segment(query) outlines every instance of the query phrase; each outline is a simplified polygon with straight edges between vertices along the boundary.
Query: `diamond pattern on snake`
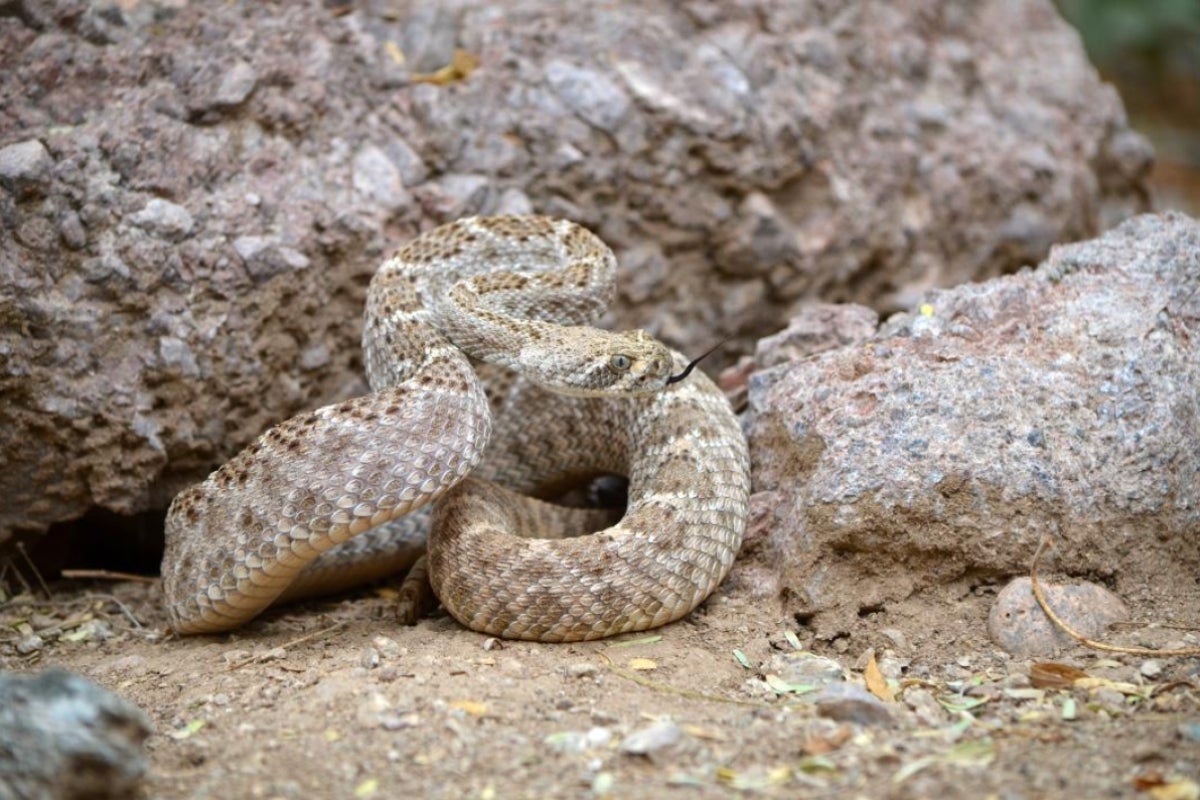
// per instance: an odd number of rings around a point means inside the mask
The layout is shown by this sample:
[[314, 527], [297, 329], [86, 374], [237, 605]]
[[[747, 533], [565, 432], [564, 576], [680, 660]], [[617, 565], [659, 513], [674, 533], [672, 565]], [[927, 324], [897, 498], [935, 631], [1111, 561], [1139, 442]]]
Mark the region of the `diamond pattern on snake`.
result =
[[[163, 583], [171, 624], [178, 633], [208, 633], [237, 628], [277, 601], [365, 582], [407, 567], [421, 554], [428, 526], [427, 569], [434, 593], [451, 615], [471, 629], [502, 637], [544, 641], [580, 641], [653, 628], [683, 617], [714, 591], [734, 562], [746, 524], [750, 478], [746, 442], [727, 401], [708, 378], [643, 330], [613, 332], [595, 327], [615, 294], [616, 258], [599, 238], [573, 222], [538, 216], [467, 218], [430, 230], [404, 245], [380, 266], [368, 290], [362, 339], [371, 394], [295, 416], [271, 429], [202, 482], [177, 495], [167, 515]], [[628, 503], [619, 520], [602, 510], [574, 508], [547, 502], [569, 487], [609, 473], [628, 477]]]

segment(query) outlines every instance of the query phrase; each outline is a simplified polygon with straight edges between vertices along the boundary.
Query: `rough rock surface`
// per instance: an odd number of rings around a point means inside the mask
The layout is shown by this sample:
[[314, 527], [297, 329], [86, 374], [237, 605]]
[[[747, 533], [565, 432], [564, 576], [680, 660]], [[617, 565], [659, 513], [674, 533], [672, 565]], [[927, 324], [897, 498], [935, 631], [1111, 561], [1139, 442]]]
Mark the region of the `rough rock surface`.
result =
[[896, 315], [869, 341], [756, 373], [749, 379], [749, 430], [755, 482], [750, 542], [758, 542], [753, 558], [761, 566], [782, 563], [778, 585], [823, 636], [836, 636], [856, 614], [872, 613], [921, 589], [949, 585], [964, 593], [997, 577], [1025, 573], [1043, 531], [1055, 536], [1059, 569], [1132, 591], [1142, 586], [1190, 586], [1200, 568], [1200, 235], [1200, 224], [1180, 214], [1138, 216], [1097, 240], [1056, 248], [1037, 270], [929, 294], [919, 312]]
[[726, 353], [783, 324], [796, 304], [816, 296], [896, 309], [925, 287], [999, 273], [1039, 258], [1053, 241], [1084, 237], [1144, 206], [1149, 147], [1127, 127], [1119, 100], [1088, 65], [1076, 35], [1044, 0], [822, 4], [744, 0], [571, 5], [547, 2], [205, 4], [182, 2], [97, 3], [16, 1], [0, 17], [0, 452], [0, 538], [75, 517], [94, 505], [124, 514], [157, 507], [280, 418], [363, 390], [357, 341], [366, 278], [391, 245], [423, 228], [467, 213], [533, 210], [570, 216], [598, 230], [628, 266], [614, 323], [648, 326], [678, 346], [697, 351], [732, 332]]
[[35, 676], [0, 673], [0, 800], [35, 798], [50, 800], [117, 800], [141, 796], [139, 786], [148, 766], [142, 746], [151, 731], [149, 720], [140, 710], [83, 677], [61, 670], [48, 670]]

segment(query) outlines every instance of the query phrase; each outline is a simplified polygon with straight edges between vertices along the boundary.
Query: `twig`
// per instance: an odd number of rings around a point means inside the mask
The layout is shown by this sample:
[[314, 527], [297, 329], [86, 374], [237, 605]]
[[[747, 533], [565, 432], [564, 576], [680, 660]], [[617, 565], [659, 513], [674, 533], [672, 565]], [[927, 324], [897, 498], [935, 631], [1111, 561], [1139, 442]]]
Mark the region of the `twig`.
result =
[[143, 629], [143, 626], [129, 608], [120, 600], [114, 596], [109, 594], [94, 594], [89, 596], [108, 602], [115, 604], [125, 617], [139, 630]]
[[[347, 621], [341, 621], [325, 628], [296, 638], [274, 648], [271, 650], [286, 649], [306, 642], [334, 631], [347, 625]], [[229, 667], [227, 671], [233, 671], [254, 662], [263, 660], [261, 656], [252, 656]]]
[[32, 572], [47, 598], [51, 597], [51, 593], [42, 575], [28, 554], [24, 546], [24, 542], [17, 542], [16, 548]]
[[61, 571], [62, 577], [70, 579], [91, 579], [121, 581], [130, 581], [146, 583], [158, 582], [159, 578], [131, 573], [98, 569], [65, 569]]
[[1030, 566], [1031, 589], [1041, 609], [1054, 625], [1081, 644], [1096, 650], [1134, 655], [1166, 657], [1183, 656], [1200, 656], [1200, 647], [1194, 647], [1174, 649], [1157, 649], [1112, 645], [1090, 639], [1074, 629], [1049, 606], [1041, 587], [1038, 576], [1038, 569], [1041, 556], [1049, 540], [1047, 535], [1043, 534]]
[[652, 680], [617, 667], [611, 658], [605, 651], [598, 651], [598, 655], [602, 657], [606, 663], [607, 669], [618, 676], [647, 688], [677, 695], [689, 699], [729, 704], [759, 708], [768, 708], [775, 707], [761, 702], [741, 700], [733, 698], [722, 697], [684, 689]]

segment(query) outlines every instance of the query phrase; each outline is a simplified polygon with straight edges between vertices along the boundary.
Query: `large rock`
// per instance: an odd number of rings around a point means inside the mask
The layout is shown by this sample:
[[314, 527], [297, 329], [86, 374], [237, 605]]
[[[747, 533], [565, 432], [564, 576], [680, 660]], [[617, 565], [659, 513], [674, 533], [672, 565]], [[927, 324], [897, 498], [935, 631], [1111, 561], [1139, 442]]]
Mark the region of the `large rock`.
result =
[[778, 584], [823, 636], [845, 631], [859, 612], [878, 611], [918, 590], [957, 583], [966, 592], [972, 580], [1025, 573], [1043, 533], [1053, 536], [1059, 567], [1071, 574], [1108, 577], [1119, 591], [1145, 585], [1191, 585], [1200, 568], [1200, 224], [1181, 214], [1137, 217], [1095, 241], [1055, 248], [1038, 270], [929, 294], [919, 311], [891, 317], [873, 339], [756, 373], [749, 378], [750, 434], [757, 518], [769, 520], [754, 556], [760, 565], [779, 565]]
[[35, 676], [0, 672], [0, 800], [129, 800], [142, 796], [141, 783], [148, 767], [143, 745], [151, 731], [150, 721], [141, 710], [79, 675], [52, 668]]
[[0, 543], [16, 528], [35, 531], [98, 506], [124, 514], [157, 507], [280, 418], [363, 390], [358, 340], [364, 284], [389, 247], [423, 228], [468, 213], [535, 210], [572, 217], [598, 230], [627, 264], [614, 324], [648, 326], [679, 347], [696, 352], [733, 332], [726, 353], [783, 324], [797, 304], [815, 296], [898, 309], [925, 287], [1000, 273], [1040, 257], [1052, 241], [1084, 237], [1144, 206], [1149, 149], [1127, 126], [1119, 100], [1088, 65], [1077, 37], [1045, 0], [810, 4], [766, 0], [564, 4], [546, 1], [393, 4], [386, 13], [314, 1], [288, 4], [18, 2], [0, 18], [0, 220], [0, 498]]

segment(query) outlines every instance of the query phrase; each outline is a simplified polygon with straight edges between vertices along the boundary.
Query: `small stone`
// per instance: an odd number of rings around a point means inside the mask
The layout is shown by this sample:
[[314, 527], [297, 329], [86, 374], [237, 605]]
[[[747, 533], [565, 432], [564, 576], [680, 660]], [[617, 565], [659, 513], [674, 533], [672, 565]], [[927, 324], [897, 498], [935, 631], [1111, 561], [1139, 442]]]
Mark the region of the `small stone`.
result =
[[243, 236], [235, 239], [232, 243], [234, 249], [243, 260], [250, 275], [256, 280], [264, 280], [278, 274], [306, 269], [310, 262], [304, 255], [293, 249], [283, 246], [275, 237], [255, 236]]
[[[990, 612], [987, 625], [988, 632], [993, 641], [1011, 655], [1019, 657], [1050, 656], [1075, 645], [1075, 641], [1047, 618], [1033, 595], [1029, 577], [1025, 576], [1014, 579], [998, 594]], [[1041, 582], [1048, 603], [1062, 619], [1083, 635], [1092, 638], [1100, 637], [1112, 623], [1128, 619], [1129, 612], [1122, 600], [1104, 587], [1088, 582], [1061, 585]]]
[[634, 755], [648, 755], [658, 750], [675, 744], [682, 738], [682, 731], [677, 724], [669, 720], [662, 720], [633, 732], [622, 740], [619, 746], [621, 752]]
[[554, 750], [561, 753], [572, 754], [582, 753], [588, 748], [586, 734], [579, 731], [563, 731], [546, 737], [544, 741]]
[[389, 211], [396, 211], [410, 204], [411, 198], [404, 185], [399, 169], [382, 149], [374, 145], [369, 144], [362, 147], [355, 156], [352, 165], [352, 183], [355, 190], [366, 197], [375, 201]]
[[480, 646], [486, 651], [490, 651], [503, 649], [503, 644], [501, 640], [495, 637], [486, 637]]
[[836, 660], [807, 653], [797, 652], [785, 652], [772, 655], [763, 666], [763, 673], [776, 675], [786, 683], [818, 687], [845, 680], [846, 675], [844, 667]]
[[1181, 723], [1178, 730], [1181, 737], [1189, 741], [1200, 743], [1200, 721], [1188, 721]]
[[594, 675], [598, 673], [600, 668], [595, 664], [588, 662], [578, 662], [566, 666], [566, 671], [569, 676], [574, 677], [584, 677]]
[[586, 736], [589, 747], [598, 748], [607, 746], [613, 737], [612, 730], [606, 727], [596, 726], [589, 729]]
[[251, 65], [243, 61], [238, 61], [224, 74], [212, 99], [212, 105], [218, 107], [230, 107], [238, 105], [248, 98], [257, 83], [257, 73]]
[[379, 666], [381, 660], [379, 651], [372, 647], [368, 647], [364, 648], [360, 656], [360, 665], [366, 669], [370, 670]]
[[80, 250], [87, 244], [87, 236], [86, 231], [77, 213], [68, 210], [59, 221], [59, 234], [65, 246], [72, 250]]
[[414, 728], [419, 724], [419, 715], [415, 712], [398, 713], [385, 712], [379, 714], [379, 726], [386, 730], [391, 731]]
[[194, 226], [194, 220], [188, 211], [180, 205], [158, 198], [152, 198], [143, 209], [132, 216], [131, 220], [138, 226], [159, 237], [173, 240], [185, 237], [191, 232]]
[[918, 687], [912, 687], [903, 692], [903, 701], [914, 713], [919, 721], [925, 726], [937, 727], [945, 724], [948, 718], [948, 712], [939, 704], [931, 691]]
[[390, 659], [400, 658], [407, 655], [407, 650], [392, 638], [384, 635], [377, 635], [372, 639], [371, 646], [374, 648], [383, 656]]
[[1106, 687], [1099, 687], [1090, 694], [1090, 699], [1111, 713], [1118, 714], [1124, 714], [1127, 708], [1125, 697], [1122, 693], [1114, 689]]
[[1152, 680], [1159, 678], [1163, 672], [1163, 662], [1157, 659], [1149, 659], [1142, 663], [1139, 670], [1141, 675], [1146, 678]]
[[54, 164], [53, 159], [43, 144], [34, 138], [0, 148], [0, 186], [10, 189], [30, 186], [41, 183], [45, 180]]
[[880, 700], [861, 687], [853, 684], [843, 682], [829, 684], [811, 699], [816, 706], [818, 715], [830, 719], [867, 725], [891, 726], [894, 721], [889, 708]]
[[526, 194], [518, 189], [510, 187], [502, 191], [497, 202], [495, 213], [505, 215], [520, 215], [531, 214], [534, 210], [532, 202]]
[[18, 640], [16, 644], [16, 649], [19, 655], [29, 655], [39, 651], [44, 647], [45, 643], [43, 639], [36, 634], [29, 634]]
[[619, 717], [613, 713], [599, 709], [591, 711], [591, 720], [595, 725], [602, 726], [611, 726], [619, 723]]

